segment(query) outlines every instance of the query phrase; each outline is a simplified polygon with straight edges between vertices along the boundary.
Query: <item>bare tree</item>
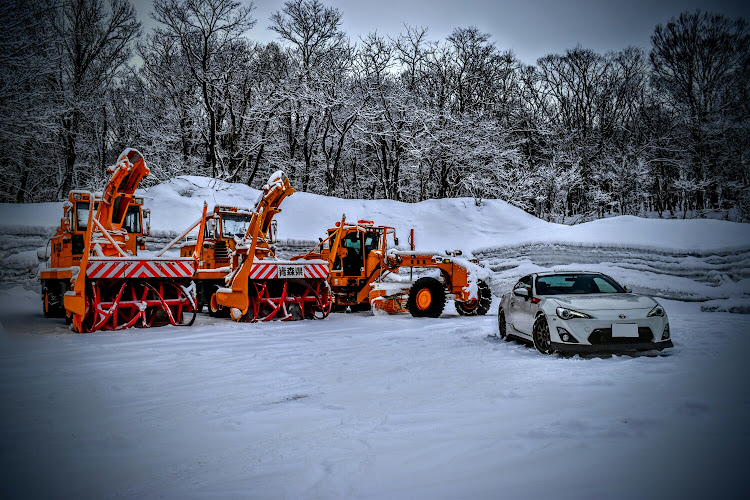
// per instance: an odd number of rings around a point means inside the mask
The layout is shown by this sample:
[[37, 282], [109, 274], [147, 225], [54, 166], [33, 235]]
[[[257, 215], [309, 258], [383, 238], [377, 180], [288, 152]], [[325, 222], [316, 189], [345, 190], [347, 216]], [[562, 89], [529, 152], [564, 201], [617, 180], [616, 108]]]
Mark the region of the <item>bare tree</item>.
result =
[[53, 85], [59, 96], [60, 114], [60, 140], [63, 164], [59, 193], [60, 197], [66, 196], [73, 184], [77, 158], [79, 154], [79, 136], [85, 120], [95, 120], [108, 88], [131, 57], [131, 43], [140, 33], [140, 24], [136, 20], [134, 7], [129, 0], [110, 0], [106, 6], [103, 0], [63, 0], [50, 13], [50, 23], [56, 38], [58, 51], [56, 55], [58, 73]]
[[347, 68], [351, 55], [348, 39], [340, 28], [342, 14], [338, 9], [327, 7], [317, 0], [290, 0], [285, 3], [283, 8], [272, 15], [270, 29], [278, 34], [283, 43], [287, 44], [292, 62], [292, 72], [286, 84], [286, 101], [280, 114], [280, 124], [286, 138], [286, 161], [291, 168], [292, 175], [297, 174], [297, 165], [301, 164], [302, 190], [308, 189], [320, 150], [322, 137], [331, 127], [330, 97], [335, 95], [333, 89]]
[[750, 29], [744, 19], [731, 20], [721, 15], [698, 11], [684, 13], [665, 24], [657, 26], [652, 37], [651, 59], [654, 85], [669, 106], [675, 110], [684, 132], [683, 149], [689, 153], [686, 160], [687, 174], [685, 187], [694, 190], [697, 208], [706, 207], [708, 203], [717, 204], [720, 190], [714, 178], [721, 168], [722, 151], [729, 145], [723, 140], [734, 135], [730, 130], [737, 121], [736, 110], [747, 110], [748, 89], [750, 85], [747, 68], [750, 61]]
[[237, 61], [224, 55], [238, 44], [240, 39], [255, 23], [251, 16], [253, 4], [244, 4], [233, 0], [154, 0], [153, 18], [162, 25], [155, 30], [157, 36], [171, 37], [176, 40], [182, 48], [186, 63], [193, 80], [200, 89], [203, 104], [207, 119], [205, 131], [206, 153], [206, 164], [213, 177], [224, 175], [224, 171], [219, 172], [217, 132], [219, 125], [218, 115], [220, 111], [221, 102], [220, 81], [228, 74], [242, 69], [232, 64]]

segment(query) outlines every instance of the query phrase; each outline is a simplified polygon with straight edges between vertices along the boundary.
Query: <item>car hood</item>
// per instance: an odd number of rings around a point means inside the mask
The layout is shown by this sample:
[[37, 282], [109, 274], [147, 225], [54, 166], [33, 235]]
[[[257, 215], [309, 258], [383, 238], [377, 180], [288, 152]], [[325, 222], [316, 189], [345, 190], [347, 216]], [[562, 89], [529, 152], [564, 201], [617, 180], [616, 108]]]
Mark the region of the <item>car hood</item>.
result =
[[630, 294], [618, 293], [616, 294], [597, 294], [575, 295], [558, 295], [548, 298], [560, 304], [560, 306], [576, 310], [618, 310], [641, 309], [650, 309], [657, 305], [656, 301], [649, 297]]

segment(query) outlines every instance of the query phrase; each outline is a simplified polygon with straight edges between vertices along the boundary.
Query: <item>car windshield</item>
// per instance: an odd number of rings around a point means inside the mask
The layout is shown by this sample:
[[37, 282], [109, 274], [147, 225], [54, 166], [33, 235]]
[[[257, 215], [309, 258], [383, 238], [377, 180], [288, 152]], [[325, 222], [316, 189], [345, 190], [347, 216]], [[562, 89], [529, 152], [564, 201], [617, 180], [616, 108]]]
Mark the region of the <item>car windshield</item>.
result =
[[606, 276], [598, 274], [562, 274], [536, 277], [536, 295], [586, 294], [615, 293], [624, 293], [625, 291], [617, 282]]
[[250, 223], [251, 217], [248, 215], [233, 215], [225, 214], [221, 216], [222, 222], [222, 233], [224, 238], [231, 238], [236, 235], [240, 237], [244, 236]]

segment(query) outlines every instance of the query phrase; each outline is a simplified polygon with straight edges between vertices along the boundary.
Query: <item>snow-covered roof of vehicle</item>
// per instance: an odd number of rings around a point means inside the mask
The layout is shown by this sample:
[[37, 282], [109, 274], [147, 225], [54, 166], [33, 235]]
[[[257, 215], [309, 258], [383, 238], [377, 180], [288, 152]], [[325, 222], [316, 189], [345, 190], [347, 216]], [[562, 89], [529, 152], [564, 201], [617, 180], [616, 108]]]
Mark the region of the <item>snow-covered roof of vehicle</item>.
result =
[[596, 271], [574, 270], [571, 271], [567, 270], [554, 270], [552, 271], [548, 271], [533, 273], [537, 276], [563, 275], [574, 274], [596, 274], [600, 275], [603, 273]]

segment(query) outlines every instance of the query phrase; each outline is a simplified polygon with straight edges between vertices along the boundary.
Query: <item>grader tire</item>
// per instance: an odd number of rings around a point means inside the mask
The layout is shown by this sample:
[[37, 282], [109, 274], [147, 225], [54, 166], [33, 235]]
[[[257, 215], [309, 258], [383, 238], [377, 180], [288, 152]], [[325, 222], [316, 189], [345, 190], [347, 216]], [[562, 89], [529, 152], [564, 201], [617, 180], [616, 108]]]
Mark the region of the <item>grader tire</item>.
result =
[[410, 312], [413, 317], [431, 317], [436, 318], [441, 315], [445, 305], [445, 290], [443, 284], [434, 278], [430, 277], [424, 277], [417, 280], [411, 288], [409, 294], [407, 305]]
[[492, 294], [488, 285], [480, 279], [477, 284], [478, 292], [478, 299], [470, 301], [460, 302], [462, 301], [455, 301], [455, 306], [459, 315], [469, 316], [484, 315], [489, 311], [492, 300]]

